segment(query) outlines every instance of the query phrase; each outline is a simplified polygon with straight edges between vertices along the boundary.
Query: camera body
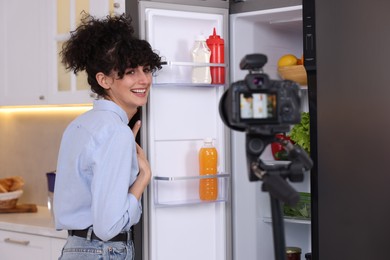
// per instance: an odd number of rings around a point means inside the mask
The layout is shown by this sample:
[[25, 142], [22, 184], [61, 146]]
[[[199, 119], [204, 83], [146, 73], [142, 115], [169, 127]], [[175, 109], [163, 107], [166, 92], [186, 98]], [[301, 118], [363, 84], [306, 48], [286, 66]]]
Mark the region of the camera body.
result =
[[298, 84], [292, 81], [286, 80], [270, 80], [267, 74], [262, 73], [262, 68], [267, 61], [267, 56], [260, 54], [251, 54], [245, 56], [240, 64], [240, 69], [245, 69], [249, 71], [244, 80], [234, 82], [224, 94], [221, 99], [219, 108], [221, 117], [226, 125], [235, 130], [270, 135], [277, 133], [289, 131], [289, 125], [300, 123], [301, 109], [301, 92]]

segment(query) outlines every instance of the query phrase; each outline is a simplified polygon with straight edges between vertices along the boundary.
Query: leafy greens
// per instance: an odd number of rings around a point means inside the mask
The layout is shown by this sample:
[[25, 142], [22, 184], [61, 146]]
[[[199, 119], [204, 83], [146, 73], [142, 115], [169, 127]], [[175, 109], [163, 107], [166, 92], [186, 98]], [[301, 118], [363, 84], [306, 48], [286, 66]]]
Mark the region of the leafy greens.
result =
[[307, 112], [302, 112], [301, 115], [301, 122], [298, 124], [294, 125], [289, 134], [291, 140], [293, 141], [301, 147], [306, 150], [306, 152], [310, 153], [310, 122], [309, 113]]

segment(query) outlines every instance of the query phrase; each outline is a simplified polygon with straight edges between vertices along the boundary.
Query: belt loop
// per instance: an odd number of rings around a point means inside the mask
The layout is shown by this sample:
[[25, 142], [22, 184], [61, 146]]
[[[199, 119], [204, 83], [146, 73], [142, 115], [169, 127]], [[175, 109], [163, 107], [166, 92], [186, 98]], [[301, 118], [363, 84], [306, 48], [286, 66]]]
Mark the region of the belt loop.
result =
[[130, 227], [129, 231], [127, 231], [127, 242], [131, 241], [132, 240], [132, 236], [131, 235], [132, 231]]
[[86, 239], [89, 241], [91, 241], [91, 240], [93, 229], [91, 225], [88, 229], [88, 231]]

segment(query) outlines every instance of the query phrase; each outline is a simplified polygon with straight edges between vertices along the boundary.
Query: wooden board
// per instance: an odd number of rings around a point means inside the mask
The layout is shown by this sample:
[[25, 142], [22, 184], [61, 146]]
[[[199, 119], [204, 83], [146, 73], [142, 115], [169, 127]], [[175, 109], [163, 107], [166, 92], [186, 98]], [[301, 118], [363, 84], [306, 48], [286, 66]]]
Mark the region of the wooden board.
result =
[[16, 207], [8, 209], [0, 209], [0, 213], [26, 213], [28, 212], [32, 213], [37, 212], [37, 208], [36, 204], [19, 204], [21, 205], [16, 205]]

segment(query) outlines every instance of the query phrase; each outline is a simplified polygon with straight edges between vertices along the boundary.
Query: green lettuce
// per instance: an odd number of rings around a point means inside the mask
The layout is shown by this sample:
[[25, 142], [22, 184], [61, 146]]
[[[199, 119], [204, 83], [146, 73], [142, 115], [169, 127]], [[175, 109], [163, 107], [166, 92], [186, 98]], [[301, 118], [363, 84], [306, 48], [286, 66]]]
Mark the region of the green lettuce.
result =
[[301, 115], [301, 121], [300, 123], [293, 126], [289, 134], [288, 135], [292, 141], [293, 141], [302, 148], [308, 153], [310, 154], [310, 122], [309, 113], [307, 112], [302, 112]]

